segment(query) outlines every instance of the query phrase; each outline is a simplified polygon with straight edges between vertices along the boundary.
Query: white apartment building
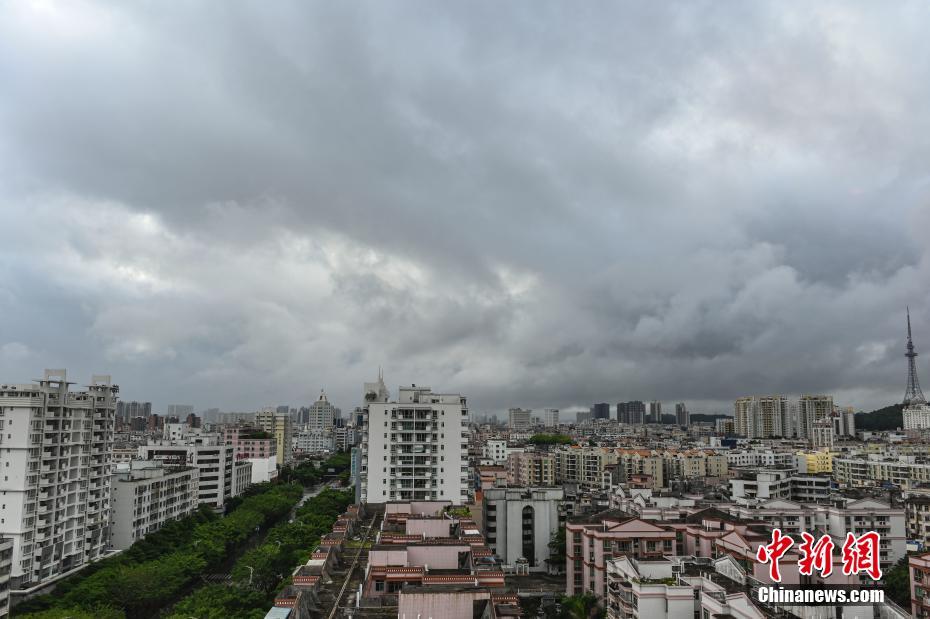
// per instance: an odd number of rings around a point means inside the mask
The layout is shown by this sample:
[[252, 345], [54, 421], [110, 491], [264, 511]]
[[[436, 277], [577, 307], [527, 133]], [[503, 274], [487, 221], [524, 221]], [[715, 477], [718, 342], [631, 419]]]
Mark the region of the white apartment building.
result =
[[466, 398], [458, 394], [436, 394], [428, 387], [401, 387], [396, 402], [380, 401], [377, 394], [386, 394], [386, 388], [369, 389], [369, 383], [366, 387], [366, 409], [367, 427], [362, 439], [361, 501], [371, 503], [410, 500], [447, 500], [457, 504], [467, 503], [470, 497], [468, 452], [469, 422]]
[[10, 605], [11, 576], [13, 561], [13, 540], [9, 538], [0, 538], [0, 618], [9, 617]]
[[902, 410], [902, 416], [903, 428], [906, 430], [917, 430], [930, 428], [930, 405], [926, 404], [911, 404]]
[[795, 453], [786, 451], [782, 452], [747, 450], [742, 450], [738, 451], [732, 450], [726, 453], [727, 460], [729, 467], [769, 467], [792, 466], [795, 464]]
[[0, 494], [0, 536], [13, 539], [12, 588], [19, 589], [33, 586], [99, 558], [104, 554], [109, 537], [111, 456], [118, 387], [112, 384], [109, 376], [94, 376], [85, 391], [71, 391], [65, 370], [46, 370], [43, 378], [34, 384], [0, 384]]
[[265, 407], [255, 415], [255, 423], [260, 429], [273, 435], [278, 446], [277, 461], [279, 467], [288, 463], [293, 459], [292, 444], [292, 422], [290, 414], [286, 412], [278, 413], [275, 407]]
[[786, 436], [786, 425], [790, 425], [790, 414], [788, 401], [784, 396], [777, 395], [773, 396], [754, 396], [738, 398], [735, 402], [734, 409], [735, 429], [737, 434], [751, 438], [763, 438], [775, 436]]
[[[234, 466], [235, 448], [231, 445], [222, 444], [222, 440], [216, 436], [207, 436], [195, 442], [185, 443], [172, 443], [163, 441], [139, 447], [139, 458], [146, 460], [159, 460], [170, 466], [194, 466], [198, 471], [198, 485], [197, 500], [198, 504], [206, 504], [217, 510], [223, 509], [225, 501], [239, 493], [234, 483]], [[249, 481], [251, 481], [251, 467], [249, 466]], [[243, 466], [249, 461], [242, 461]]]
[[118, 466], [112, 482], [112, 501], [110, 539], [111, 546], [120, 550], [125, 549], [148, 534], [158, 530], [167, 522], [185, 517], [198, 508], [198, 469], [189, 466], [165, 467], [162, 462], [149, 460], [135, 460]]
[[[832, 428], [832, 416], [834, 412], [834, 406], [833, 397], [828, 395], [802, 395], [798, 402], [798, 426], [794, 435], [803, 438], [812, 439], [814, 436], [814, 429], [818, 421], [828, 419]], [[791, 432], [784, 435], [787, 436], [792, 436]]]
[[508, 446], [508, 441], [504, 439], [488, 439], [482, 446], [482, 459], [498, 465], [505, 465], [511, 453], [520, 453], [526, 450], [522, 447], [512, 447]]
[[509, 410], [509, 428], [512, 430], [521, 431], [525, 431], [529, 430], [532, 424], [532, 411], [529, 409], [513, 408]]
[[309, 407], [308, 422], [307, 420], [306, 429], [316, 431], [330, 431], [333, 427], [336, 414], [336, 408], [329, 402], [325, 392], [321, 392], [319, 399]]
[[548, 428], [556, 428], [559, 424], [559, 409], [553, 408], [545, 408], [543, 416], [544, 425]]
[[300, 453], [312, 453], [328, 451], [332, 451], [334, 446], [334, 436], [331, 430], [308, 430], [300, 430], [294, 435], [293, 442], [293, 448]]

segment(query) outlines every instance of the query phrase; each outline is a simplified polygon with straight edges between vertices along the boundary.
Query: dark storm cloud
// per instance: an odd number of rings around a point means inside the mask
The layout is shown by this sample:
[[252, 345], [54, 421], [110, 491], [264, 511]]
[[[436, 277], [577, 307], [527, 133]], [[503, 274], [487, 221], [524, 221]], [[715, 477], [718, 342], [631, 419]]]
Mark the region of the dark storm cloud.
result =
[[479, 411], [518, 405], [566, 407], [626, 398], [688, 400], [710, 410], [741, 394], [760, 392], [830, 392], [849, 404], [868, 407], [900, 398], [903, 306], [909, 302], [930, 346], [930, 256], [927, 245], [930, 138], [926, 108], [930, 46], [920, 27], [930, 15], [926, 4], [684, 3], [641, 4], [481, 3], [453, 6], [430, 3], [201, 3], [179, 6], [33, 3], [0, 8], [0, 220], [6, 236], [0, 252], [0, 370], [5, 380], [26, 380], [48, 365], [114, 373], [127, 397], [240, 409], [281, 402], [304, 403], [323, 385], [344, 409], [356, 405], [361, 384], [383, 364], [390, 382], [417, 382], [465, 392]]

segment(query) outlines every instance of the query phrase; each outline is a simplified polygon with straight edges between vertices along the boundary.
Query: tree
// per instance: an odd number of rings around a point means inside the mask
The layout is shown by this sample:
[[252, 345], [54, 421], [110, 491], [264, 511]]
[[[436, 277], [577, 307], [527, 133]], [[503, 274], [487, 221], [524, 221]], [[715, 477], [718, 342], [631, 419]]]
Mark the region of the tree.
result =
[[599, 606], [597, 598], [590, 594], [572, 596], [563, 598], [561, 602], [561, 619], [603, 619], [606, 615], [606, 610]]
[[236, 617], [242, 619], [262, 619], [265, 615], [268, 602], [265, 596], [258, 591], [222, 585], [212, 584], [200, 588], [177, 604], [168, 615], [168, 619], [188, 619], [193, 616], [199, 619], [225, 619], [229, 617]]
[[566, 531], [563, 525], [553, 534], [548, 545], [550, 551], [550, 555], [548, 561], [549, 565], [555, 567], [561, 571], [565, 567], [566, 559]]
[[911, 605], [910, 590], [910, 578], [908, 560], [906, 555], [888, 571], [884, 578], [885, 589], [888, 595], [892, 600], [903, 608], [910, 609]]

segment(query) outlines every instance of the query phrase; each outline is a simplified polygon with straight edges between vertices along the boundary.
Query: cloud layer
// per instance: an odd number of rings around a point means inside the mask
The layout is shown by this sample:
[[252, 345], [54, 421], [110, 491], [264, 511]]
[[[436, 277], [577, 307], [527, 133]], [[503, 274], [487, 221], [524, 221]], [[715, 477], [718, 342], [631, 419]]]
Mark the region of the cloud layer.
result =
[[78, 381], [108, 370], [129, 398], [246, 411], [265, 404], [305, 404], [323, 386], [344, 410], [360, 403], [360, 386], [383, 365], [390, 384], [414, 382], [466, 393], [476, 411], [501, 411], [510, 406], [567, 407], [632, 398], [690, 402], [694, 411], [725, 409], [732, 398], [754, 392], [833, 392], [839, 401], [865, 408], [900, 400], [904, 387], [903, 312], [910, 303], [920, 348], [930, 350], [930, 115], [930, 44], [922, 28], [930, 17], [927, 3], [640, 4], [490, 3], [194, 3], [181, 6], [35, 3], [0, 6], [0, 378], [27, 381], [46, 367], [68, 367]]

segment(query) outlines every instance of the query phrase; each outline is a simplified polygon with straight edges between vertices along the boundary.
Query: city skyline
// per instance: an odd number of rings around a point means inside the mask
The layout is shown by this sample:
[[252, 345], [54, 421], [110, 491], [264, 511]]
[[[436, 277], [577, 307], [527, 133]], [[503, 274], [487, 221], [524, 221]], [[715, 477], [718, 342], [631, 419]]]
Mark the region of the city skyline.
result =
[[930, 58], [923, 50], [930, 7], [917, 3], [882, 8], [846, 3], [790, 6], [770, 1], [741, 6], [603, 4], [586, 12], [560, 5], [370, 6], [305, 3], [175, 6], [161, 8], [82, 2], [72, 4], [8, 3], [0, 7], [0, 225], [0, 377], [26, 383], [47, 367], [67, 367], [74, 375], [111, 374], [126, 399], [246, 412], [270, 405], [310, 406], [321, 386], [345, 412], [360, 404], [358, 385], [383, 364], [392, 389], [413, 380], [469, 395], [471, 410], [502, 413], [511, 407], [578, 409], [626, 400], [686, 402], [692, 413], [727, 412], [743, 394], [826, 394], [864, 411], [900, 402], [904, 307], [909, 306], [917, 346], [930, 344], [930, 211], [925, 176], [930, 131], [924, 130]]

